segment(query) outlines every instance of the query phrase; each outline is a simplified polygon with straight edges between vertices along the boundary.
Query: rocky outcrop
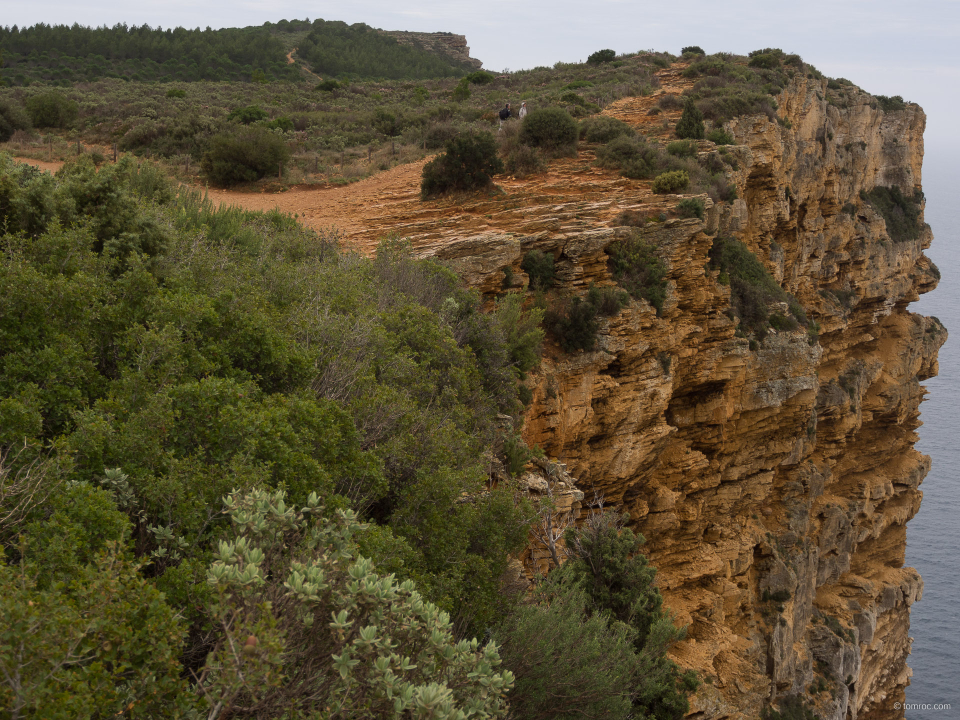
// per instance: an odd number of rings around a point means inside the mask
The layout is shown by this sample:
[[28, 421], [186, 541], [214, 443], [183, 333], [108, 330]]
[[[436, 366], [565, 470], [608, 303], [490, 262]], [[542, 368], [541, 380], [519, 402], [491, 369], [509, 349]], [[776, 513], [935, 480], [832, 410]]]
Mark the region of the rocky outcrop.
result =
[[[673, 652], [679, 664], [697, 669], [707, 681], [692, 701], [697, 718], [757, 718], [765, 704], [803, 693], [822, 719], [899, 718], [908, 676], [910, 605], [922, 595], [922, 579], [904, 564], [905, 526], [918, 509], [929, 460], [914, 449], [923, 381], [937, 372], [936, 354], [947, 335], [939, 321], [908, 312], [908, 304], [936, 286], [939, 273], [922, 252], [933, 239], [927, 227], [916, 240], [896, 242], [861, 192], [883, 184], [911, 193], [920, 187], [925, 116], [915, 104], [886, 114], [852, 85], [827, 99], [826, 82], [797, 78], [779, 97], [780, 123], [763, 116], [736, 119], [728, 127], [736, 137], [738, 201], [715, 206], [708, 199], [706, 219], [651, 221], [638, 231], [656, 246], [668, 269], [668, 296], [661, 313], [641, 300], [605, 322], [595, 351], [570, 355], [550, 346], [535, 379], [524, 431], [526, 439], [560, 464], [588, 507], [597, 498], [628, 511], [659, 571], [659, 584], [678, 623], [690, 628]], [[561, 293], [583, 294], [591, 284], [610, 285], [605, 249], [628, 231], [605, 222], [582, 222], [590, 210], [580, 201], [575, 218], [559, 205], [526, 217], [530, 230], [512, 233], [490, 230], [466, 237], [423, 238], [421, 252], [445, 259], [485, 294], [524, 285], [521, 258], [534, 247], [555, 256]], [[819, 325], [819, 339], [803, 330], [771, 334], [758, 344], [738, 335], [727, 288], [706, 265], [715, 233], [740, 238]], [[632, 197], [633, 207], [648, 210], [676, 203], [675, 198]], [[536, 542], [528, 554], [542, 571], [550, 559]], [[531, 490], [543, 494], [546, 486], [530, 480]]]
[[425, 33], [404, 31], [380, 31], [384, 34], [394, 38], [402, 45], [411, 45], [448, 58], [455, 64], [470, 69], [481, 69], [483, 62], [471, 57], [465, 36], [444, 32]]

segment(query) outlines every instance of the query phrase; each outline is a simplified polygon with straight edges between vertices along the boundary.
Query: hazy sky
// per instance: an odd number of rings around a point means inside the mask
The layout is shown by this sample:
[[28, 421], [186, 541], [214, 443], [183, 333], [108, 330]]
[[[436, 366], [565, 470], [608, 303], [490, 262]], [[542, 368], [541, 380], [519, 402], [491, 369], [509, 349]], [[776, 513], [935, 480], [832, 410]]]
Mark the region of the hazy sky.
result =
[[776, 47], [799, 54], [830, 77], [846, 77], [874, 94], [898, 95], [921, 104], [928, 114], [927, 144], [954, 142], [960, 110], [960, 0], [814, 0], [783, 2], [776, 0], [689, 0], [652, 3], [633, 0], [509, 0], [415, 0], [411, 1], [357, 0], [351, 2], [267, 0], [189, 0], [162, 0], [73, 2], [0, 0], [0, 23], [7, 25], [57, 24], [110, 25], [120, 22], [166, 27], [234, 27], [295, 18], [363, 22], [382, 29], [455, 32], [466, 36], [473, 55], [491, 70], [518, 69], [584, 59], [596, 49], [611, 48], [620, 53], [652, 48], [678, 53], [683, 46], [697, 44], [708, 52], [727, 51], [743, 54], [760, 47]]

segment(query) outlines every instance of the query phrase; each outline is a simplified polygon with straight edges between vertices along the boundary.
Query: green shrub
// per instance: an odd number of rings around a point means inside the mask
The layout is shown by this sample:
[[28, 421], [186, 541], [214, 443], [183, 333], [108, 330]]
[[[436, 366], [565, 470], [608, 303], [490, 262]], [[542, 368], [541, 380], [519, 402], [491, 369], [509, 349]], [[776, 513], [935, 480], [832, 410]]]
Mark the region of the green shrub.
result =
[[218, 186], [227, 187], [247, 182], [252, 182], [279, 171], [281, 164], [288, 160], [290, 153], [284, 141], [273, 133], [263, 127], [248, 127], [229, 133], [223, 133], [213, 137], [201, 163], [201, 169], [210, 182]]
[[530, 289], [544, 291], [549, 289], [553, 286], [555, 279], [554, 255], [533, 249], [526, 253], [521, 263], [521, 269], [530, 277]]
[[466, 78], [462, 78], [452, 92], [451, 98], [454, 102], [461, 103], [467, 100], [471, 95], [471, 91], [469, 86], [469, 82]]
[[266, 124], [267, 128], [280, 130], [284, 132], [291, 132], [295, 129], [294, 121], [287, 117], [283, 116], [273, 120]]
[[26, 102], [26, 108], [34, 127], [41, 128], [65, 128], [71, 126], [78, 116], [79, 108], [76, 102], [55, 91], [49, 91], [28, 98]]
[[718, 145], [730, 145], [734, 144], [735, 140], [731, 133], [722, 128], [715, 128], [706, 134], [706, 139], [711, 141]]
[[896, 112], [905, 109], [906, 104], [901, 96], [895, 96], [889, 97], [881, 95], [876, 95], [875, 98], [879, 107], [886, 113]]
[[624, 176], [634, 179], [644, 179], [652, 177], [656, 174], [659, 159], [657, 151], [635, 136], [622, 135], [615, 138], [597, 150], [596, 155], [596, 164], [600, 167], [611, 169], [620, 169]]
[[428, 128], [424, 138], [424, 142], [427, 149], [437, 149], [445, 147], [447, 143], [458, 135], [460, 131], [458, 127], [450, 123], [441, 123]]
[[171, 98], [176, 98], [180, 99], [185, 98], [187, 94], [185, 90], [181, 88], [171, 88], [166, 92], [166, 97]]
[[583, 120], [580, 124], [579, 136], [588, 142], [597, 143], [607, 143], [620, 136], [636, 136], [634, 129], [624, 122], [608, 116], [597, 116]]
[[591, 285], [587, 297], [587, 303], [594, 307], [598, 315], [611, 317], [619, 314], [621, 310], [629, 304], [630, 296], [626, 291], [610, 287], [599, 287]]
[[570, 83], [566, 85], [563, 89], [568, 90], [575, 90], [587, 87], [593, 87], [594, 83], [590, 81], [584, 80], [578, 80]]
[[616, 52], [611, 49], [603, 49], [590, 54], [587, 59], [588, 64], [596, 65], [611, 62], [616, 58]]
[[496, 141], [490, 132], [465, 132], [448, 141], [445, 154], [439, 156], [425, 165], [422, 172], [421, 193], [423, 198], [433, 197], [449, 192], [463, 192], [486, 188], [492, 184], [491, 176], [504, 171], [503, 163], [497, 155]]
[[688, 99], [685, 103], [682, 115], [675, 129], [675, 133], [678, 138], [685, 139], [703, 139], [705, 130], [703, 113], [697, 107], [692, 100]]
[[[501, 718], [507, 713], [506, 694], [513, 684], [512, 672], [498, 669], [501, 661], [495, 644], [455, 640], [449, 615], [422, 597], [412, 581], [398, 582], [393, 575], [379, 576], [370, 560], [358, 554], [355, 538], [365, 530], [352, 511], [340, 510], [330, 519], [314, 492], [299, 512], [282, 491], [255, 490], [223, 499], [233, 524], [234, 538], [222, 540], [206, 575], [215, 595], [211, 616], [219, 631], [202, 675], [201, 692], [211, 705], [241, 704], [256, 717], [277, 717], [282, 714], [313, 715], [335, 704], [344, 717], [382, 718], [400, 714], [422, 714], [429, 708], [430, 717], [454, 720], [468, 710], [477, 718]], [[257, 689], [270, 687], [271, 693], [258, 693]]]
[[7, 142], [17, 130], [29, 130], [31, 126], [30, 116], [24, 108], [13, 100], [8, 98], [0, 98], [0, 142]]
[[539, 149], [524, 145], [518, 145], [508, 154], [505, 165], [507, 172], [519, 178], [545, 172], [547, 168], [547, 163]]
[[478, 85], [483, 85], [491, 83], [495, 80], [495, 75], [489, 72], [483, 70], [479, 70], [465, 76], [465, 79], [470, 83]]
[[899, 187], [893, 186], [877, 186], [868, 192], [861, 191], [861, 198], [870, 204], [884, 219], [888, 235], [895, 242], [905, 242], [915, 240], [920, 236], [923, 228], [920, 221], [921, 204], [923, 200], [922, 190], [916, 189], [911, 197], [903, 194]]
[[807, 705], [807, 701], [798, 695], [792, 695], [785, 698], [779, 702], [780, 711], [774, 710], [770, 707], [764, 708], [761, 712], [761, 720], [818, 720], [818, 716]]
[[[763, 339], [770, 324], [769, 307], [772, 303], [787, 302], [790, 313], [797, 322], [806, 326], [808, 321], [802, 308], [795, 299], [784, 291], [759, 260], [743, 243], [735, 239], [717, 236], [709, 252], [710, 268], [717, 270], [728, 279], [731, 289], [731, 301], [734, 313], [740, 320], [740, 329], [746, 333], [752, 333]], [[784, 318], [777, 321], [784, 327], [791, 323]]]
[[696, 141], [692, 140], [682, 140], [672, 142], [667, 144], [666, 149], [668, 154], [683, 158], [696, 158], [699, 152], [699, 147]]
[[554, 107], [533, 109], [524, 119], [521, 126], [519, 141], [523, 144], [541, 148], [545, 152], [551, 155], [564, 155], [575, 154], [579, 132], [577, 123], [565, 109]]
[[686, 171], [678, 170], [676, 171], [668, 171], [657, 176], [654, 180], [652, 187], [653, 192], [659, 194], [667, 194], [676, 193], [686, 188], [689, 184], [689, 176]]
[[331, 92], [339, 89], [343, 86], [337, 81], [332, 79], [328, 79], [321, 82], [317, 85], [315, 89], [319, 91], [327, 92]]
[[687, 46], [682, 49], [681, 55], [685, 55], [689, 53], [697, 55], [704, 55], [705, 53], [703, 49], [698, 46], [694, 45], [692, 46]]
[[578, 297], [557, 302], [559, 303], [547, 310], [544, 317], [544, 326], [557, 340], [563, 349], [567, 352], [574, 352], [578, 350], [590, 351], [594, 348], [599, 328], [597, 317], [598, 313], [596, 307]]
[[243, 124], [250, 124], [264, 120], [270, 117], [268, 113], [258, 106], [252, 105], [242, 108], [238, 108], [229, 113], [227, 120], [237, 122]]
[[761, 53], [752, 56], [748, 64], [751, 67], [766, 69], [774, 69], [780, 66], [781, 62], [780, 57], [772, 53]]
[[702, 200], [698, 198], [685, 198], [678, 203], [675, 209], [680, 218], [697, 218], [703, 221], [704, 215], [704, 204]]
[[656, 254], [656, 248], [642, 237], [637, 231], [630, 238], [613, 243], [607, 249], [608, 259], [608, 270], [617, 282], [634, 298], [647, 300], [656, 310], [659, 317], [662, 313], [667, 289], [666, 266]]

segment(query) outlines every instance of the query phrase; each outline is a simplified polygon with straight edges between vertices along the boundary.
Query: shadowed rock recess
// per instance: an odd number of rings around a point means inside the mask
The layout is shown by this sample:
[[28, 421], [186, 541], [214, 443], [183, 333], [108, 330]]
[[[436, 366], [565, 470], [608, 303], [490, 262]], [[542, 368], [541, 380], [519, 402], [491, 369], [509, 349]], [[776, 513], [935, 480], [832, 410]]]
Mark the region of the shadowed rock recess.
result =
[[[566, 354], [552, 347], [531, 382], [534, 388], [523, 434], [562, 469], [563, 510], [575, 513], [596, 497], [629, 512], [633, 528], [643, 534], [667, 605], [689, 632], [671, 653], [682, 666], [697, 669], [706, 681], [691, 701], [694, 718], [757, 718], [765, 705], [799, 693], [824, 720], [898, 718], [909, 676], [909, 608], [923, 593], [920, 574], [904, 565], [906, 524], [918, 510], [930, 459], [915, 450], [923, 381], [937, 373], [937, 353], [947, 334], [939, 321], [908, 312], [907, 305], [936, 286], [939, 273], [923, 252], [933, 238], [926, 224], [916, 239], [890, 238], [883, 218], [860, 194], [877, 186], [896, 187], [910, 197], [920, 187], [925, 115], [916, 104], [885, 114], [872, 97], [849, 86], [840, 103], [828, 102], [826, 81], [798, 78], [778, 97], [780, 123], [759, 115], [731, 121], [738, 200], [714, 205], [707, 198], [705, 218], [648, 222], [638, 231], [656, 247], [668, 270], [668, 290], [661, 316], [645, 301], [634, 301], [616, 317], [603, 319], [594, 351]], [[583, 178], [566, 200], [555, 186], [563, 165], [523, 198], [507, 183], [507, 198], [463, 210], [465, 217], [492, 217], [483, 231], [449, 221], [442, 229], [425, 209], [402, 230], [421, 252], [451, 261], [474, 286], [489, 294], [527, 282], [520, 265], [524, 254], [534, 248], [555, 255], [559, 293], [584, 295], [591, 284], [612, 286], [605, 249], [629, 230], [611, 225], [616, 210], [632, 209], [653, 216], [678, 199], [649, 195], [649, 183]], [[715, 235], [739, 238], [821, 327], [817, 343], [802, 329], [770, 333], [759, 345], [737, 335], [730, 313], [730, 290], [706, 264]], [[629, 121], [654, 97], [621, 100], [606, 112]], [[548, 553], [534, 545], [523, 560], [546, 567]]]

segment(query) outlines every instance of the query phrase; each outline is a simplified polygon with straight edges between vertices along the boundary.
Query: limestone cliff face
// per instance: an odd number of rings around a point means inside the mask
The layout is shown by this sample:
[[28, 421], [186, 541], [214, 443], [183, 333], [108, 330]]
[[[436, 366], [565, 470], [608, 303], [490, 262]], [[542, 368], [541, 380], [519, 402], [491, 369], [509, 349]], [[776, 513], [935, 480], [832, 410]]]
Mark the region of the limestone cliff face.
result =
[[[669, 295], [660, 318], [647, 303], [637, 302], [604, 325], [596, 351], [576, 354], [549, 353], [538, 375], [524, 434], [569, 473], [565, 487], [627, 510], [646, 543], [668, 605], [689, 632], [673, 656], [708, 679], [692, 702], [697, 718], [756, 718], [765, 703], [794, 693], [808, 695], [822, 718], [897, 718], [909, 676], [909, 607], [922, 593], [922, 579], [904, 564], [905, 524], [917, 512], [929, 459], [914, 450], [923, 380], [937, 372], [936, 354], [947, 334], [938, 321], [908, 312], [907, 304], [936, 286], [938, 273], [923, 253], [932, 238], [928, 227], [917, 241], [893, 242], [881, 218], [858, 194], [880, 184], [911, 192], [920, 186], [925, 115], [915, 104], [885, 115], [870, 96], [848, 87], [827, 100], [825, 82], [798, 79], [779, 97], [780, 124], [763, 116], [737, 119], [730, 127], [736, 138], [738, 201], [708, 208], [707, 219], [648, 223], [641, 232], [658, 247], [669, 269]], [[446, 242], [427, 251], [451, 262], [484, 292], [498, 290], [510, 265], [515, 285], [524, 280], [519, 261], [533, 247], [554, 254], [563, 290], [583, 293], [590, 283], [611, 284], [604, 249], [626, 231], [603, 225], [565, 229], [558, 227], [528, 235], [490, 234]], [[818, 344], [802, 332], [771, 334], [754, 350], [728, 317], [729, 292], [705, 266], [715, 232], [742, 239], [821, 326]], [[550, 564], [543, 546], [530, 552], [541, 565]]]
[[465, 36], [446, 32], [425, 33], [405, 31], [380, 31], [384, 34], [394, 38], [400, 45], [412, 45], [447, 57], [455, 63], [469, 68], [478, 69], [482, 67], [482, 61], [471, 57]]

